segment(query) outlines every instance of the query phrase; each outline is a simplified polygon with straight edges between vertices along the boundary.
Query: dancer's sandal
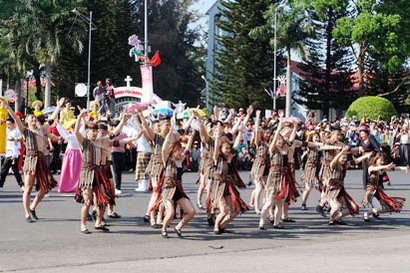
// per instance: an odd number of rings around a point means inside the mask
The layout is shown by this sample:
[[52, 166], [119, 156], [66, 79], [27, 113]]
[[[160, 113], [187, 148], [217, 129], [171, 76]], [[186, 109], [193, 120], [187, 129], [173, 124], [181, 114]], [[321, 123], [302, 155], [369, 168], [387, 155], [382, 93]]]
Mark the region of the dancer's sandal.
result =
[[182, 238], [182, 234], [181, 230], [176, 228], [175, 226], [174, 229], [174, 230], [179, 238]]
[[163, 238], [168, 239], [169, 238], [168, 233], [167, 231], [162, 231], [161, 235], [162, 237]]
[[35, 210], [31, 210], [30, 208], [30, 214], [32, 218], [32, 219], [37, 220], [39, 219], [36, 214]]
[[81, 233], [86, 234], [90, 234], [91, 232], [85, 227], [83, 228], [81, 228]]
[[36, 221], [32, 219], [31, 216], [29, 216], [25, 218], [25, 221], [28, 223], [33, 223]]
[[150, 216], [148, 215], [144, 215], [143, 219], [144, 221], [144, 222], [148, 223], [150, 219]]
[[276, 229], [285, 229], [285, 227], [280, 225], [273, 225], [273, 228]]
[[383, 221], [383, 218], [380, 217], [379, 213], [373, 213], [373, 215], [372, 216], [378, 220], [381, 221]]
[[280, 220], [283, 222], [293, 223], [296, 222], [296, 221], [290, 218], [285, 218]]
[[105, 232], [109, 232], [110, 230], [103, 225], [99, 226], [95, 226], [94, 228], [97, 230], [99, 230]]

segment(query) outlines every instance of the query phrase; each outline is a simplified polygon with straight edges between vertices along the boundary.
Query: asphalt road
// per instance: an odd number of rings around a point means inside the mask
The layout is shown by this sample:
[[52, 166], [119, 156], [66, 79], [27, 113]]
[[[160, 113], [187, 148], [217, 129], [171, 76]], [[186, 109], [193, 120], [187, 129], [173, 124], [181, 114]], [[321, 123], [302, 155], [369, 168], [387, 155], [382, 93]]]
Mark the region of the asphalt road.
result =
[[[80, 233], [79, 215], [81, 206], [74, 201], [73, 195], [61, 194], [54, 192], [40, 204], [36, 213], [41, 219], [32, 225], [25, 222], [20, 192], [13, 176], [8, 176], [4, 192], [0, 192], [0, 272], [159, 272], [163, 271], [170, 272], [346, 272], [409, 272], [410, 236], [409, 229], [410, 221], [409, 204], [405, 205], [401, 214], [384, 215], [384, 220], [365, 223], [360, 216], [346, 219], [348, 226], [328, 226], [327, 221], [315, 213], [313, 208], [319, 199], [319, 194], [313, 191], [308, 201], [308, 211], [300, 211], [300, 201], [290, 209], [290, 217], [296, 220], [296, 223], [285, 223], [286, 229], [282, 230], [269, 229], [265, 231], [258, 231], [258, 217], [252, 212], [248, 212], [235, 219], [229, 228], [235, 232], [231, 234], [215, 235], [207, 225], [204, 211], [200, 210], [195, 218], [183, 231], [184, 239], [180, 239], [170, 230], [170, 239], [163, 239], [160, 234], [160, 230], [153, 230], [142, 221], [150, 194], [134, 192], [133, 174], [124, 173], [123, 196], [117, 199], [117, 212], [122, 215], [121, 219], [108, 221], [111, 232], [107, 233], [95, 232], [89, 222], [92, 234], [86, 235]], [[389, 195], [410, 198], [410, 186], [409, 175], [402, 172], [390, 173], [392, 185], [385, 187]], [[361, 185], [361, 171], [348, 171], [345, 187], [359, 205], [364, 195]], [[186, 191], [195, 204], [196, 196], [196, 174], [188, 173], [183, 176]], [[241, 192], [244, 200], [248, 201], [252, 187]], [[243, 181], [248, 181], [248, 173], [242, 172]]]

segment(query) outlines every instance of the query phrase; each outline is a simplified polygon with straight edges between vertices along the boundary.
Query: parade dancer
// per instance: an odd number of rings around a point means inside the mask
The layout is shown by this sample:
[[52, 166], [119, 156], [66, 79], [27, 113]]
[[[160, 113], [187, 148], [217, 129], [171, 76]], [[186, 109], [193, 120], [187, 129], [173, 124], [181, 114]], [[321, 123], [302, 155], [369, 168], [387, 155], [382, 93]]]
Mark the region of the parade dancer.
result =
[[[113, 141], [107, 136], [98, 137], [99, 129], [97, 124], [86, 122], [85, 126], [86, 130], [85, 137], [80, 133], [81, 121], [83, 116], [87, 114], [87, 109], [83, 109], [80, 113], [74, 131], [82, 150], [82, 166], [80, 178], [75, 198], [78, 202], [83, 204], [81, 211], [81, 232], [85, 234], [90, 233], [86, 225], [90, 207], [95, 203], [97, 214], [94, 229], [106, 232], [110, 230], [103, 225], [103, 217], [106, 206], [113, 203], [113, 181], [109, 177], [107, 173], [107, 156], [110, 152], [110, 147], [123, 145], [134, 140], [134, 138], [128, 138], [117, 141]], [[129, 116], [124, 114], [121, 121], [121, 126], [127, 120]]]
[[404, 205], [406, 198], [388, 196], [383, 189], [384, 176], [386, 171], [391, 171], [400, 170], [408, 172], [409, 167], [399, 167], [394, 165], [394, 163], [387, 164], [387, 156], [382, 153], [378, 153], [375, 157], [371, 159], [368, 169], [369, 176], [369, 180], [367, 185], [367, 189], [365, 195], [364, 202], [363, 202], [365, 206], [369, 206], [373, 207], [363, 214], [364, 221], [369, 222], [369, 215], [371, 215], [380, 220], [382, 219], [378, 216], [382, 213], [400, 212]]
[[[160, 203], [160, 193], [164, 177], [163, 172], [164, 168], [162, 158], [162, 148], [165, 138], [171, 129], [170, 126], [170, 117], [166, 116], [160, 118], [159, 125], [160, 132], [156, 133], [147, 123], [144, 118], [141, 110], [138, 110], [138, 114], [140, 118], [144, 136], [146, 137], [146, 139], [152, 142], [154, 147], [153, 152], [153, 156], [150, 168], [151, 172], [151, 184], [153, 189], [149, 203], [147, 213], [143, 218], [148, 219], [149, 216], [151, 226], [154, 228], [160, 227], [161, 219], [161, 215], [160, 213], [157, 222], [155, 216], [156, 212], [153, 208]], [[185, 132], [189, 127], [191, 122], [194, 117], [192, 114], [188, 121], [184, 124], [183, 129]]]
[[270, 130], [264, 130], [260, 128], [260, 117], [261, 111], [257, 109], [256, 114], [256, 119], [254, 136], [253, 140], [256, 147], [256, 157], [251, 169], [250, 174], [252, 180], [255, 184], [255, 188], [251, 195], [251, 202], [254, 207], [257, 214], [260, 214], [260, 198], [262, 193], [265, 186], [266, 180], [269, 173], [269, 167], [268, 142], [270, 138], [271, 134]]
[[214, 180], [213, 182], [214, 176], [215, 164], [213, 158], [214, 151], [215, 147], [215, 141], [212, 136], [213, 136], [213, 132], [217, 127], [214, 125], [217, 123], [209, 123], [208, 131], [206, 128], [198, 113], [194, 110], [194, 114], [198, 123], [201, 141], [202, 143], [202, 156], [203, 156], [201, 160], [202, 170], [199, 177], [199, 182], [200, 184], [198, 189], [197, 202], [198, 207], [202, 209], [202, 193], [206, 188], [207, 194], [206, 204], [207, 220], [209, 227], [213, 227], [215, 223], [214, 220], [214, 216], [215, 210], [212, 205], [213, 202], [212, 197], [213, 188]]
[[275, 198], [275, 199], [279, 199], [284, 198], [284, 202], [282, 208], [282, 215], [281, 222], [295, 222], [295, 220], [288, 218], [288, 210], [290, 205], [296, 202], [297, 198], [299, 197], [299, 193], [296, 187], [297, 183], [295, 173], [295, 160], [294, 153], [296, 147], [301, 147], [303, 143], [299, 140], [295, 140], [297, 128], [297, 124], [292, 122], [293, 128], [289, 130], [290, 134], [285, 132], [282, 137], [286, 144], [285, 148], [287, 151], [287, 167], [284, 169], [285, 171], [283, 178], [284, 178], [282, 188]]
[[[190, 136], [186, 147], [184, 150], [181, 146], [179, 133], [175, 132], [171, 129], [165, 138], [162, 149], [162, 158], [164, 165], [164, 186], [162, 199], [164, 203], [166, 211], [162, 226], [162, 238], [168, 238], [168, 233], [167, 229], [174, 218], [177, 204], [183, 211], [183, 217], [174, 228], [175, 231], [178, 237], [182, 238], [182, 234], [181, 229], [195, 216], [196, 212], [189, 198], [184, 191], [182, 184], [182, 178], [183, 172], [182, 163], [186, 155], [190, 151], [193, 140], [193, 135]], [[171, 128], [174, 128], [174, 123], [172, 120], [171, 124]]]
[[226, 228], [229, 223], [236, 218], [236, 215], [250, 209], [241, 198], [238, 191], [236, 190], [235, 185], [242, 187], [246, 187], [243, 182], [239, 181], [235, 170], [233, 159], [235, 152], [238, 148], [241, 136], [238, 134], [233, 145], [230, 142], [226, 136], [221, 136], [222, 130], [221, 126], [218, 125], [215, 135], [215, 145], [213, 158], [215, 162], [214, 181], [216, 184], [216, 188], [214, 202], [214, 207], [217, 207], [220, 211], [215, 220], [214, 231], [215, 234], [220, 234], [227, 232]]
[[354, 216], [359, 214], [359, 207], [356, 202], [352, 199], [345, 189], [344, 185], [344, 181], [346, 174], [349, 165], [347, 161], [347, 154], [350, 148], [348, 146], [344, 146], [340, 152], [335, 156], [329, 165], [328, 172], [330, 173], [326, 176], [325, 185], [327, 192], [327, 200], [331, 208], [329, 225], [344, 225], [347, 224], [340, 219], [349, 214]]
[[[307, 159], [304, 170], [302, 178], [305, 184], [305, 186], [302, 197], [302, 201], [301, 210], [307, 210], [306, 203], [310, 193], [313, 187], [316, 187], [321, 192], [320, 186], [318, 182], [319, 178], [318, 178], [320, 167], [320, 160], [322, 152], [318, 149], [314, 147], [307, 147]], [[320, 143], [320, 135], [315, 132], [310, 134], [308, 138], [308, 142]]]
[[[42, 197], [58, 184], [51, 174], [46, 163], [46, 159], [44, 155], [47, 148], [47, 141], [48, 131], [45, 125], [39, 129], [37, 126], [37, 118], [32, 114], [27, 116], [26, 120], [28, 127], [26, 128], [23, 124], [20, 119], [7, 103], [1, 97], [0, 100], [16, 123], [18, 128], [24, 139], [26, 148], [24, 166], [24, 183], [23, 204], [25, 212], [25, 216], [26, 222], [31, 223], [38, 219], [35, 210], [43, 198]], [[48, 118], [53, 121], [57, 116], [59, 110], [65, 101], [63, 97], [58, 103], [55, 112]], [[32, 189], [35, 185], [38, 192], [32, 204], [30, 201]]]
[[[372, 156], [375, 154], [380, 151], [380, 145], [374, 137], [373, 135], [370, 135], [369, 129], [367, 126], [363, 125], [359, 127], [360, 144], [359, 142], [359, 152], [363, 155], [368, 154], [372, 154]], [[368, 158], [370, 159], [365, 160], [362, 162], [363, 172], [363, 177], [362, 175], [364, 189], [366, 189], [369, 178], [368, 168], [371, 157]]]
[[[324, 212], [324, 208], [327, 203], [327, 199], [326, 194], [327, 190], [324, 184], [326, 180], [329, 173], [329, 167], [330, 163], [338, 152], [346, 145], [339, 141], [341, 136], [341, 131], [339, 126], [334, 126], [331, 131], [329, 139], [323, 139], [325, 147], [321, 148], [323, 152], [321, 162], [321, 168], [319, 174], [319, 187], [322, 187], [320, 204], [316, 206], [316, 210], [321, 216], [326, 217]], [[349, 150], [353, 153], [359, 150], [357, 148], [353, 148]]]
[[283, 228], [280, 224], [280, 221], [282, 217], [282, 209], [284, 202], [284, 198], [277, 199], [276, 197], [282, 189], [284, 182], [284, 177], [285, 169], [287, 166], [287, 151], [285, 147], [285, 143], [280, 133], [282, 126], [282, 119], [280, 119], [278, 126], [276, 129], [273, 140], [270, 144], [269, 149], [270, 167], [265, 189], [266, 195], [265, 202], [262, 208], [261, 213], [259, 224], [259, 229], [264, 231], [265, 227], [266, 218], [271, 207], [275, 206], [274, 214], [273, 227], [278, 229]]

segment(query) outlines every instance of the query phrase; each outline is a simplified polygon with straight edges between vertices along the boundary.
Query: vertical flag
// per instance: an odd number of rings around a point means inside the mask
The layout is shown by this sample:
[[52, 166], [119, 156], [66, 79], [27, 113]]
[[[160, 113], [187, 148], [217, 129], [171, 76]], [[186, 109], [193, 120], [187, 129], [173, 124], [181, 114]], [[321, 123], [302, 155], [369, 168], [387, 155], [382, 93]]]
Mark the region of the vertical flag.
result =
[[264, 91], [269, 95], [267, 96], [272, 96], [270, 92], [265, 88], [264, 87]]

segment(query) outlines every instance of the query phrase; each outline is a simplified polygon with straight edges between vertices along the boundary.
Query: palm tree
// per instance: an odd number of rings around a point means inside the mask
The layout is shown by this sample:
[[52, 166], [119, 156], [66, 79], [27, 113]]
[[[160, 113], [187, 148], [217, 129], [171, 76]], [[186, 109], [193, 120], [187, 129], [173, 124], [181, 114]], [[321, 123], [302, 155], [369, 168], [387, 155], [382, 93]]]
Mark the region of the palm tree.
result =
[[46, 107], [50, 105], [51, 85], [51, 79], [53, 67], [56, 63], [64, 46], [72, 49], [77, 53], [81, 53], [83, 49], [83, 40], [86, 36], [86, 27], [82, 21], [77, 19], [70, 12], [75, 6], [76, 1], [72, 0], [20, 0], [12, 19], [15, 26], [10, 29], [7, 37], [15, 44], [14, 52], [16, 57], [22, 66], [24, 63], [24, 56], [33, 58], [39, 63], [44, 65], [46, 83], [44, 103]]
[[256, 39], [269, 39], [271, 47], [273, 48], [275, 43], [274, 34], [274, 26], [275, 14], [278, 13], [278, 27], [276, 32], [278, 49], [279, 48], [285, 49], [287, 54], [286, 93], [287, 106], [286, 113], [286, 117], [291, 114], [290, 104], [291, 94], [291, 54], [293, 49], [305, 60], [309, 58], [309, 52], [306, 43], [307, 39], [314, 37], [314, 27], [309, 16], [307, 15], [304, 1], [287, 1], [287, 5], [281, 8], [276, 4], [272, 4], [264, 14], [267, 23], [265, 25], [255, 28], [250, 32], [250, 36]]

